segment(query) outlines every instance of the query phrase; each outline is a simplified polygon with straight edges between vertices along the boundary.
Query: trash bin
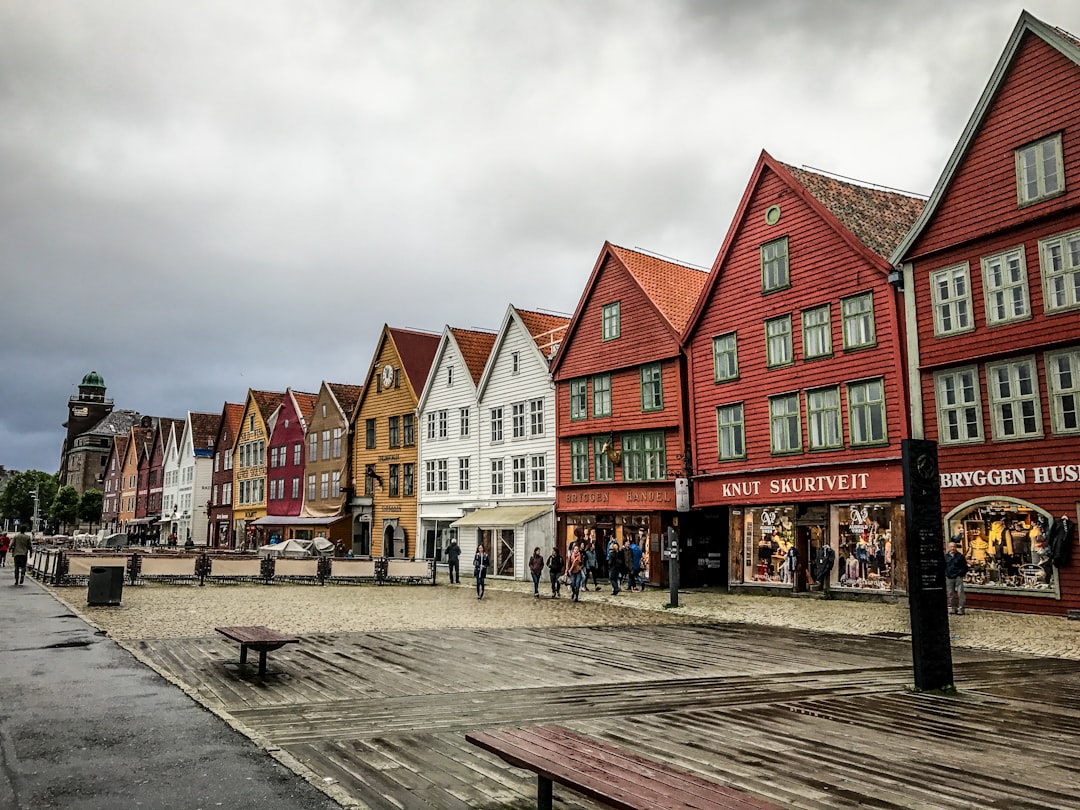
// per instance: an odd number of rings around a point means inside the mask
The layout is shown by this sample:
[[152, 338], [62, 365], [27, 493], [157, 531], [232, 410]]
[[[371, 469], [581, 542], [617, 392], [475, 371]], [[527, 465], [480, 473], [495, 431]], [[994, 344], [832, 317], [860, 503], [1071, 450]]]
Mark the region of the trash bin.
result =
[[92, 566], [90, 572], [87, 604], [93, 606], [115, 606], [121, 604], [124, 578], [124, 568], [120, 566]]

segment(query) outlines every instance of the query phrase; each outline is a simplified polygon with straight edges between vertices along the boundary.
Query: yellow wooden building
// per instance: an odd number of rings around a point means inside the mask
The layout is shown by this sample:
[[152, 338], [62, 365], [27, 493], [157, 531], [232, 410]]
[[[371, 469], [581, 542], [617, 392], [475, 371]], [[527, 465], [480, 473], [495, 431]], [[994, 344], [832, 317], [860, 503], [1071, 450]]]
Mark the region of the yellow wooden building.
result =
[[233, 508], [234, 534], [238, 546], [250, 550], [266, 542], [252, 522], [266, 515], [266, 450], [272, 425], [268, 425], [267, 421], [281, 402], [284, 393], [249, 390], [246, 399], [239, 429], [232, 448], [233, 462]]
[[353, 496], [350, 501], [353, 517], [353, 554], [410, 558], [417, 556], [417, 491], [419, 484], [417, 465], [417, 445], [418, 431], [416, 408], [440, 340], [439, 334], [394, 328], [384, 325], [364, 386], [353, 415]]

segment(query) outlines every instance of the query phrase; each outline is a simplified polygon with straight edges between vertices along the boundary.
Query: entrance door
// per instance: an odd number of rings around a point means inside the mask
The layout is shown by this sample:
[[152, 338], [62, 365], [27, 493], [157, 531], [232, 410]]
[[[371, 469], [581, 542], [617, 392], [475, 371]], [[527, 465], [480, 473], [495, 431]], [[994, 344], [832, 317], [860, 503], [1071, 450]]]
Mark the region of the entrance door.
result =
[[496, 557], [496, 573], [500, 576], [505, 576], [512, 577], [514, 574], [514, 555], [515, 531], [511, 529], [504, 529], [498, 532], [498, 547]]
[[352, 549], [355, 556], [371, 556], [371, 525], [369, 521], [355, 520], [353, 527], [353, 534]]

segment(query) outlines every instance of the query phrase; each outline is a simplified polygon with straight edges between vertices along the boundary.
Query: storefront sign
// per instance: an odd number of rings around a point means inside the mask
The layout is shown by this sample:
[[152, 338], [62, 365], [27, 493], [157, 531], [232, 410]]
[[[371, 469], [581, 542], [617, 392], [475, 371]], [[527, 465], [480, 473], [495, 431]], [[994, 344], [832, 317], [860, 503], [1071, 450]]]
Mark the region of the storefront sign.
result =
[[673, 492], [664, 490], [649, 490], [645, 491], [637, 490], [628, 490], [626, 493], [626, 503], [672, 503], [674, 499]]
[[844, 474], [788, 477], [736, 482], [722, 482], [722, 497], [756, 496], [765, 492], [771, 494], [790, 494], [813, 493], [830, 494], [866, 490], [869, 484], [869, 473]]
[[563, 497], [564, 503], [609, 503], [609, 493], [605, 492], [566, 492]]
[[940, 474], [941, 488], [951, 488], [1018, 485], [1028, 484], [1071, 483], [1080, 482], [1080, 464], [1042, 466], [1029, 468], [1010, 468], [983, 470], [977, 470]]

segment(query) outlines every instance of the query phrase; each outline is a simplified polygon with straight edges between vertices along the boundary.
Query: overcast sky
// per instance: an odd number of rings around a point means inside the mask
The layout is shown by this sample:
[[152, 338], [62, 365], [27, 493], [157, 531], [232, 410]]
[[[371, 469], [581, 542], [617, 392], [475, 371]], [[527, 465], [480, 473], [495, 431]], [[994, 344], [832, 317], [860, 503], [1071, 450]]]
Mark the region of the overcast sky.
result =
[[[497, 329], [507, 305], [572, 313], [604, 240], [708, 267], [716, 256], [757, 156], [765, 148], [778, 159], [912, 192], [929, 194], [1024, 6], [1017, 2], [731, 0], [407, 2], [153, 2], [0, 1], [0, 463], [10, 469], [57, 470], [67, 403], [86, 371], [102, 373], [116, 406], [174, 418], [244, 400], [247, 388], [317, 390], [322, 380], [361, 384], [383, 323], [440, 332], [444, 325]], [[1029, 0], [1028, 9], [1046, 22], [1080, 33], [1080, 4], [1072, 0]]]

